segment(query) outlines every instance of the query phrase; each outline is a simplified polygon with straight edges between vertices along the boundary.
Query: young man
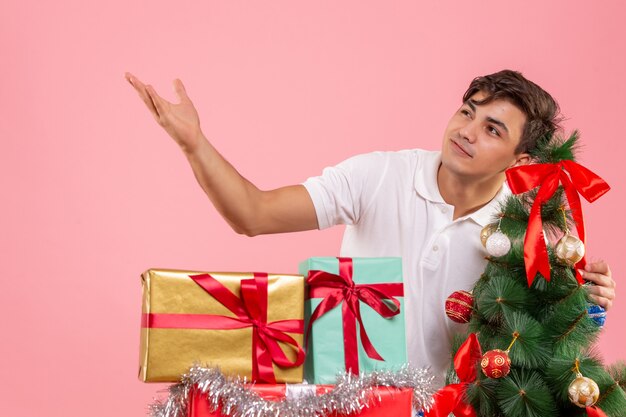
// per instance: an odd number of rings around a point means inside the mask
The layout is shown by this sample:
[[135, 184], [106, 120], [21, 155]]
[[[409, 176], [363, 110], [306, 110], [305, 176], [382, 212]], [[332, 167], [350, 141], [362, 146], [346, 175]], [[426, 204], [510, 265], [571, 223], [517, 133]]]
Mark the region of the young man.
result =
[[[129, 73], [127, 77], [157, 121], [179, 145], [187, 157], [198, 181], [217, 209], [236, 232], [252, 236], [262, 234], [322, 229], [338, 224], [347, 224], [340, 256], [399, 256], [403, 258], [408, 352], [411, 364], [431, 367], [441, 381], [450, 360], [450, 340], [460, 326], [445, 318], [444, 301], [452, 291], [470, 289], [485, 268], [485, 252], [480, 242], [480, 232], [496, 212], [500, 201], [510, 193], [505, 183], [505, 170], [511, 167], [531, 163], [529, 153], [538, 137], [557, 128], [558, 106], [550, 95], [517, 72], [506, 70], [494, 74], [474, 79], [463, 97], [462, 105], [452, 116], [445, 131], [441, 152], [430, 152], [417, 149], [397, 152], [378, 152], [356, 156], [325, 170], [321, 176], [310, 178], [302, 185], [294, 185], [263, 192], [240, 175], [215, 149], [202, 133], [197, 113], [180, 80], [173, 82], [181, 103], [174, 104], [162, 99], [150, 85], [146, 86]], [[608, 310], [616, 294], [609, 266], [603, 261], [589, 264], [582, 277], [597, 284], [589, 289], [594, 301]]]

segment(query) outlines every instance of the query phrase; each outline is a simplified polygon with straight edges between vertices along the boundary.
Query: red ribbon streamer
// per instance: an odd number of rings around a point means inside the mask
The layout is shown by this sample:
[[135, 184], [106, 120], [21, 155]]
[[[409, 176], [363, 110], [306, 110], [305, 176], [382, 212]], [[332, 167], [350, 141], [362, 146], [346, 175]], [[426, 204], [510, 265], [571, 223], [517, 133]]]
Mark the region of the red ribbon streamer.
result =
[[481, 360], [482, 354], [480, 345], [475, 334], [471, 333], [466, 340], [460, 347], [455, 356], [454, 361], [454, 366], [461, 383], [448, 385], [442, 388], [433, 396], [434, 404], [429, 411], [425, 412], [425, 417], [447, 417], [451, 412], [457, 417], [475, 417], [476, 413], [472, 406], [464, 402], [464, 397], [467, 385], [476, 380], [476, 363]]
[[607, 416], [600, 408], [593, 406], [589, 407], [586, 407], [586, 410], [589, 417], [607, 417]]
[[[550, 278], [550, 265], [546, 245], [544, 239], [541, 215], [541, 206], [551, 198], [561, 182], [564, 189], [580, 240], [585, 244], [585, 232], [580, 198], [579, 193], [589, 202], [593, 202], [611, 189], [604, 180], [586, 168], [570, 160], [565, 160], [557, 163], [547, 164], [536, 164], [513, 167], [506, 171], [508, 185], [514, 194], [526, 193], [535, 187], [540, 186], [530, 212], [528, 227], [524, 242], [524, 256], [528, 283], [530, 287], [538, 271], [548, 282]], [[575, 266], [576, 270], [576, 278], [579, 283], [584, 283], [577, 268], [584, 268], [587, 260], [583, 257]]]
[[[355, 374], [359, 374], [358, 349], [356, 331], [356, 326], [358, 321], [361, 343], [368, 357], [376, 360], [385, 361], [376, 350], [370, 340], [363, 324], [360, 309], [360, 301], [368, 305], [384, 318], [390, 318], [400, 313], [400, 303], [394, 296], [404, 296], [403, 283], [355, 284], [353, 280], [353, 259], [339, 257], [339, 275], [317, 270], [309, 271], [307, 282], [309, 286], [308, 298], [324, 298], [312, 313], [306, 332], [305, 346], [306, 346], [313, 322], [342, 303], [342, 314], [345, 367], [347, 371]], [[385, 300], [392, 301], [395, 308], [391, 308]]]
[[[142, 315], [142, 327], [153, 328], [200, 329], [236, 329], [253, 327], [252, 346], [252, 380], [269, 383], [276, 383], [272, 362], [281, 367], [295, 367], [300, 365], [304, 362], [305, 356], [304, 351], [297, 341], [285, 332], [303, 334], [304, 321], [295, 319], [267, 322], [268, 277], [267, 273], [254, 273], [254, 279], [242, 279], [241, 284], [241, 299], [209, 274], [204, 274], [189, 276], [203, 289], [237, 316], [236, 317], [202, 314], [159, 314], [151, 313]], [[279, 341], [291, 346], [298, 353], [295, 361], [290, 361], [278, 343]]]

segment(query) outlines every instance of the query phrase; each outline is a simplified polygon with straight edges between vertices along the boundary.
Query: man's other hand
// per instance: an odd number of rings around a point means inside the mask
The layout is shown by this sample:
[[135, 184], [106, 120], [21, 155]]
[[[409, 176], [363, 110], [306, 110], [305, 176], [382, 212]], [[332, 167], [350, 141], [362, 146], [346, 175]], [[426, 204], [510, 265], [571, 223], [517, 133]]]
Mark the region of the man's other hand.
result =
[[608, 264], [604, 261], [600, 260], [601, 261], [592, 262], [587, 264], [584, 270], [580, 270], [582, 277], [587, 280], [595, 284], [588, 287], [590, 298], [598, 305], [608, 311], [612, 307], [615, 297], [615, 290], [616, 284], [612, 277], [611, 271]]

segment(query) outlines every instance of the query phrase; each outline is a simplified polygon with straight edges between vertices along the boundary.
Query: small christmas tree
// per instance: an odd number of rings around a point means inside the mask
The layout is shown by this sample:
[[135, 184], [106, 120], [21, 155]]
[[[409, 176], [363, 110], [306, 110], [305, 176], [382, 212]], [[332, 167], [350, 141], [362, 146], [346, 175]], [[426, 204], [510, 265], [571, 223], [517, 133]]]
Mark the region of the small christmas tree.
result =
[[[490, 254], [487, 267], [473, 289], [473, 307], [469, 321], [469, 332], [476, 334], [484, 355], [479, 362], [475, 353], [467, 356], [465, 363], [476, 369], [468, 374], [468, 369], [459, 371], [460, 358], [455, 359], [457, 367], [448, 373], [448, 382], [463, 391], [458, 401], [473, 407], [476, 415], [493, 417], [572, 416], [597, 415], [626, 416], [626, 396], [623, 390], [625, 367], [622, 363], [608, 372], [592, 349], [603, 322], [589, 313], [590, 304], [584, 281], [575, 270], [584, 266], [584, 228], [578, 193], [592, 201], [608, 191], [608, 186], [597, 176], [573, 161], [579, 134], [575, 131], [566, 141], [554, 135], [542, 139], [532, 155], [537, 164], [514, 168], [506, 174], [514, 194], [504, 202], [497, 221], [483, 229], [481, 236]], [[455, 340], [454, 353], [461, 347], [468, 354], [466, 335]], [[598, 397], [593, 408], [595, 386], [597, 382]], [[572, 233], [575, 228], [580, 240]]]

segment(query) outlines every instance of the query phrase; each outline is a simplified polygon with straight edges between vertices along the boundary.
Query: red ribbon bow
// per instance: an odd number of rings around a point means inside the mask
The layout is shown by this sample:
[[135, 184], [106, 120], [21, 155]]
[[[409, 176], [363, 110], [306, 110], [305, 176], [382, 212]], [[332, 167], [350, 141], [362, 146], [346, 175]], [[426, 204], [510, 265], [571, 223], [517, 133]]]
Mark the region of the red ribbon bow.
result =
[[[524, 242], [524, 256], [528, 283], [530, 287], [538, 271], [548, 282], [550, 278], [550, 267], [546, 245], [544, 239], [541, 215], [541, 205], [549, 200], [558, 188], [559, 183], [562, 184], [574, 219], [580, 240], [585, 244], [585, 234], [582, 210], [579, 193], [588, 201], [593, 202], [611, 189], [604, 180], [586, 168], [570, 160], [565, 160], [557, 163], [524, 165], [511, 168], [506, 171], [507, 180], [510, 188], [514, 194], [524, 193], [540, 185], [540, 187], [531, 209], [528, 226]], [[575, 265], [576, 269], [585, 267], [586, 261], [584, 257]], [[580, 273], [576, 270], [576, 278], [579, 283], [583, 283]]]
[[482, 354], [480, 345], [475, 334], [471, 333], [464, 343], [460, 347], [455, 356], [454, 361], [454, 366], [461, 383], [448, 385], [442, 388], [433, 396], [434, 404], [429, 411], [425, 412], [425, 417], [447, 417], [451, 412], [457, 417], [476, 417], [475, 409], [471, 405], [464, 402], [464, 397], [467, 385], [476, 380], [476, 363], [481, 360]]
[[[268, 275], [264, 273], [254, 273], [254, 279], [242, 279], [241, 284], [241, 299], [209, 274], [204, 274], [189, 276], [203, 289], [237, 316], [236, 317], [202, 314], [144, 314], [142, 321], [143, 327], [154, 328], [198, 329], [236, 329], [253, 327], [252, 346], [252, 379], [259, 382], [276, 383], [272, 362], [281, 367], [295, 367], [300, 365], [304, 362], [305, 356], [304, 351], [297, 341], [285, 332], [303, 334], [304, 320], [281, 320], [267, 323]], [[289, 360], [278, 343], [279, 341], [291, 346], [298, 353], [294, 361]]]
[[591, 407], [586, 407], [586, 410], [589, 417], [607, 417], [607, 416], [600, 408], [593, 406], [589, 406]]
[[[352, 278], [353, 272], [353, 262], [351, 258], [343, 258], [339, 257], [339, 276], [325, 271], [309, 271], [307, 282], [309, 286], [309, 298], [324, 298], [312, 314], [307, 328], [305, 346], [306, 346], [313, 322], [342, 303], [342, 312], [345, 367], [348, 372], [359, 374], [359, 368], [356, 327], [358, 321], [361, 343], [368, 357], [376, 360], [385, 361], [376, 350], [370, 340], [363, 324], [360, 309], [360, 301], [368, 305], [384, 318], [390, 318], [400, 313], [400, 303], [394, 296], [404, 296], [403, 283], [355, 284]], [[391, 308], [384, 300], [390, 300], [396, 308]]]

